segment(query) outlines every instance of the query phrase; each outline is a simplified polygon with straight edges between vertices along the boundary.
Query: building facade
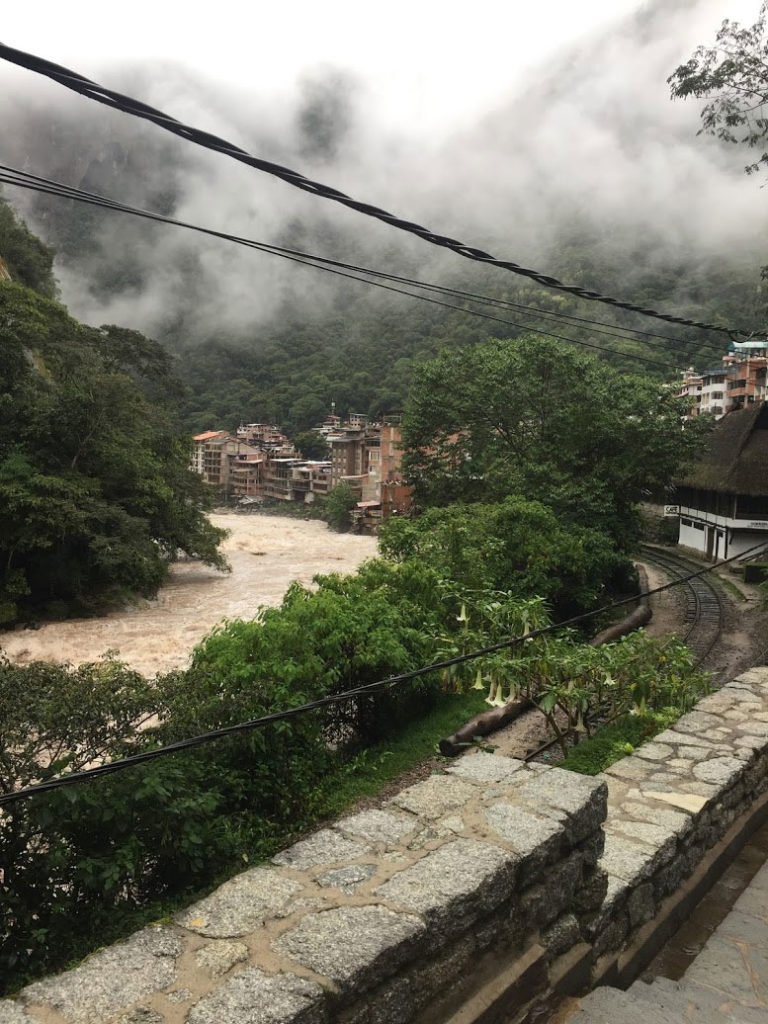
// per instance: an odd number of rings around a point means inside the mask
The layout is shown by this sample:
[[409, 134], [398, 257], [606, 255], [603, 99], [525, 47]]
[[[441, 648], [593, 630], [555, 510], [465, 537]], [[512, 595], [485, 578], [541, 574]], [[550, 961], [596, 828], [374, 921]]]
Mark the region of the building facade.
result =
[[676, 497], [680, 516], [679, 543], [715, 561], [737, 556], [763, 542], [768, 546], [768, 402], [751, 402], [727, 414], [718, 422], [711, 436], [708, 449], [689, 474], [677, 484]]
[[766, 372], [768, 365], [768, 341], [760, 340], [741, 343], [732, 342], [727, 354], [723, 356], [721, 367], [698, 371], [692, 367], [685, 371], [677, 393], [689, 401], [691, 416], [712, 414], [719, 419], [727, 413], [767, 399]]
[[239, 498], [248, 501], [265, 499], [311, 503], [342, 482], [349, 484], [358, 495], [358, 524], [364, 529], [374, 529], [388, 514], [405, 512], [411, 505], [411, 490], [401, 477], [402, 451], [399, 415], [386, 417], [382, 424], [368, 424], [363, 414], [354, 414], [346, 424], [332, 413], [317, 431], [327, 439], [331, 456], [329, 460], [304, 460], [276, 425], [259, 423], [240, 424], [236, 436], [226, 431], [207, 431], [193, 437], [191, 467], [208, 483], [220, 489], [226, 498]]

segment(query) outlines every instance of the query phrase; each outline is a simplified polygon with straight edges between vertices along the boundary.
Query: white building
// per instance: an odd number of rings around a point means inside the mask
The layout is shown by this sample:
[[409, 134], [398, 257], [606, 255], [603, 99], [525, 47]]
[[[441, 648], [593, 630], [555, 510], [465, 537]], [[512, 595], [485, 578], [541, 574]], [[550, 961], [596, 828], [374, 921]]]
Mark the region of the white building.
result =
[[690, 472], [677, 486], [676, 495], [680, 517], [679, 544], [693, 549], [716, 561], [737, 555], [764, 541], [768, 546], [768, 402], [753, 402], [724, 416], [714, 428], [707, 451]]

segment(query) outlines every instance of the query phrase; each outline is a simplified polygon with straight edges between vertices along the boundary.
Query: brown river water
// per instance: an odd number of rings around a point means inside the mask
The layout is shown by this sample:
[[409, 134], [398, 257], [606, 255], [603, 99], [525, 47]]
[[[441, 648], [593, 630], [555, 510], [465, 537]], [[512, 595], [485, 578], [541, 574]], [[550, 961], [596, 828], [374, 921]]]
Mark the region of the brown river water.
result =
[[278, 605], [289, 584], [296, 579], [309, 584], [316, 573], [353, 572], [362, 561], [376, 555], [376, 541], [373, 537], [333, 533], [321, 522], [278, 517], [235, 514], [211, 515], [212, 522], [231, 531], [222, 548], [233, 569], [227, 575], [195, 562], [181, 562], [171, 566], [170, 577], [156, 599], [100, 617], [48, 623], [35, 630], [23, 629], [0, 633], [0, 648], [15, 663], [23, 664], [36, 659], [76, 664], [96, 660], [108, 651], [147, 676], [187, 666], [193, 647], [218, 623], [227, 618], [252, 618], [260, 605]]

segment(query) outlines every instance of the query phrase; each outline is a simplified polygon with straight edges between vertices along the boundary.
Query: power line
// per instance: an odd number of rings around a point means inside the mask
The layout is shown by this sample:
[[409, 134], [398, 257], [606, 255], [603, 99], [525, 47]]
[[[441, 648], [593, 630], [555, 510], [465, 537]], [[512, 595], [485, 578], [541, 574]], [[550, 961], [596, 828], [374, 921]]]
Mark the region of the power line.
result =
[[501, 308], [510, 308], [556, 320], [575, 321], [579, 324], [609, 328], [608, 334], [624, 340], [636, 340], [623, 335], [634, 334], [674, 344], [695, 344], [699, 347], [711, 347], [718, 352], [723, 351], [712, 343], [684, 340], [638, 328], [591, 319], [560, 311], [544, 309], [477, 293], [381, 271], [293, 249], [247, 239], [184, 222], [122, 203], [101, 194], [88, 192], [26, 171], [0, 164], [0, 182], [111, 209], [177, 226], [181, 226], [243, 244], [247, 244], [278, 255], [289, 255], [325, 265], [348, 270], [445, 294], [476, 301]]
[[[406, 284], [424, 290], [457, 297], [495, 307], [516, 309], [526, 316], [542, 316], [548, 319], [563, 322], [564, 326], [579, 327], [583, 324], [602, 324], [606, 327], [614, 326], [600, 321], [542, 310], [509, 301], [363, 267], [214, 230], [127, 205], [98, 194], [92, 193], [4, 165], [0, 165], [0, 182], [62, 198], [67, 198], [106, 209], [189, 229], [335, 274], [471, 315], [482, 317], [522, 330], [532, 330], [531, 325], [521, 324], [472, 309], [441, 301], [358, 275]], [[626, 336], [629, 332], [679, 345], [694, 344], [721, 352], [711, 343], [688, 342], [629, 327], [618, 327], [613, 330], [591, 327], [592, 332], [634, 343], [641, 339]], [[616, 351], [533, 327], [538, 333], [610, 354]], [[634, 359], [671, 371], [677, 370], [675, 366], [634, 353], [620, 352], [625, 358]]]
[[495, 266], [530, 279], [545, 287], [562, 291], [590, 301], [596, 301], [667, 322], [725, 334], [730, 336], [747, 332], [667, 314], [576, 286], [564, 284], [555, 278], [507, 260], [501, 260], [484, 251], [443, 235], [437, 234], [414, 222], [403, 220], [380, 208], [357, 200], [334, 188], [308, 178], [296, 171], [259, 158], [223, 139], [185, 124], [135, 99], [106, 88], [71, 70], [36, 56], [0, 43], [0, 58], [42, 75], [79, 94], [113, 108], [151, 122], [171, 133], [205, 148], [222, 154], [286, 182], [294, 187], [340, 204], [423, 239], [431, 244], [448, 249], [465, 258], [484, 264]]
[[608, 331], [595, 331], [624, 340], [635, 341], [626, 334], [659, 340], [672, 345], [694, 345], [698, 348], [708, 348], [720, 355], [723, 349], [715, 343], [691, 339], [687, 340], [634, 327], [596, 320], [561, 311], [545, 309], [434, 283], [426, 282], [288, 248], [243, 238], [177, 220], [127, 205], [97, 193], [92, 193], [40, 176], [5, 165], [0, 164], [0, 181], [13, 185], [96, 205], [104, 205], [122, 212], [200, 231], [223, 239], [253, 246], [278, 255], [289, 255], [333, 267], [355, 271], [379, 278], [480, 302], [486, 305], [512, 309], [566, 322], [575, 321], [568, 326], [586, 325], [594, 328], [605, 327]]
[[224, 737], [259, 728], [315, 710], [387, 690], [416, 678], [504, 650], [516, 645], [557, 630], [570, 627], [606, 612], [665, 591], [711, 572], [715, 569], [763, 549], [763, 542], [720, 562], [676, 579], [668, 583], [570, 618], [488, 646], [404, 673], [262, 717], [222, 728], [144, 752], [40, 783], [0, 796], [0, 808], [27, 798], [31, 795], [77, 784], [182, 751], [202, 746]]

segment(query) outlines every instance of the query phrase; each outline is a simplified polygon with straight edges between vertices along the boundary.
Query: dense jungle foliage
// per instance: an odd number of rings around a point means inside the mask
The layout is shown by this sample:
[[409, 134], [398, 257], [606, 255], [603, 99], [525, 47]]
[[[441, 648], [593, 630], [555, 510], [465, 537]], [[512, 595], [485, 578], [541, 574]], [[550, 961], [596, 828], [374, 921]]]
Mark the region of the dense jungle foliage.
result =
[[129, 593], [153, 594], [164, 578], [169, 561], [181, 551], [224, 569], [225, 563], [217, 548], [223, 533], [212, 527], [203, 513], [208, 499], [199, 477], [188, 470], [189, 448], [169, 412], [178, 394], [166, 351], [136, 332], [115, 326], [92, 328], [75, 321], [62, 306], [45, 295], [55, 292], [49, 253], [0, 206], [0, 252], [9, 252], [8, 266], [31, 286], [0, 280], [0, 577], [0, 626], [37, 614], [55, 617], [101, 607], [106, 602]]

